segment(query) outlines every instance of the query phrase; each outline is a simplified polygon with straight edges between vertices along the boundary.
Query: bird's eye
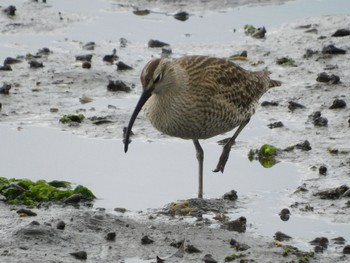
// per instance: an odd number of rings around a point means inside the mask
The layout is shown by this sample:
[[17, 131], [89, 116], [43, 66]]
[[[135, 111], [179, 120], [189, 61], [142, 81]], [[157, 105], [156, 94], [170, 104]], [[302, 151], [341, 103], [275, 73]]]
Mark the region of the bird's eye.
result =
[[158, 74], [156, 78], [154, 79], [154, 83], [156, 83], [160, 81], [162, 77], [162, 74]]

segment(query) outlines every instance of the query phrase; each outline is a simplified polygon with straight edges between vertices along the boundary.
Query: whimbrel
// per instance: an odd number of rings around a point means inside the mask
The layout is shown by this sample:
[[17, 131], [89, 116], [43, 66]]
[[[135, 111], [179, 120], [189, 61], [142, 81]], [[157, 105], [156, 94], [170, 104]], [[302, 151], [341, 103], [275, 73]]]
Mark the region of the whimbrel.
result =
[[213, 172], [223, 172], [232, 146], [239, 134], [247, 124], [254, 113], [260, 97], [270, 88], [281, 85], [280, 81], [270, 80], [268, 71], [250, 72], [225, 59], [205, 56], [185, 56], [174, 60], [163, 58], [153, 59], [146, 64], [141, 73], [141, 81], [143, 88], [143, 92], [130, 119], [125, 138], [125, 152], [127, 152], [131, 130], [137, 116], [143, 106], [146, 117], [156, 129], [167, 135], [193, 140], [198, 161], [199, 186], [198, 197], [203, 198], [203, 163], [204, 153], [198, 139], [206, 139], [230, 131], [238, 126], [234, 134], [224, 147], [216, 168]]

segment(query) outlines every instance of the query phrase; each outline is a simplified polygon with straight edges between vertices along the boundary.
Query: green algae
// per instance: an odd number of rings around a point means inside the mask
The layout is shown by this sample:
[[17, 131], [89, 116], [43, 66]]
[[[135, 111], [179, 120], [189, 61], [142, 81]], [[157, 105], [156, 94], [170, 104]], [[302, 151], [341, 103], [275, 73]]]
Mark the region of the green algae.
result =
[[85, 118], [86, 117], [82, 114], [69, 114], [67, 115], [63, 115], [65, 116], [61, 117], [59, 121], [64, 124], [68, 124], [72, 122], [81, 123]]
[[70, 183], [65, 181], [54, 181], [48, 182], [44, 180], [39, 180], [35, 182], [28, 179], [17, 179], [13, 178], [9, 179], [2, 177], [0, 177], [0, 194], [4, 196], [8, 204], [17, 205], [25, 205], [30, 207], [34, 207], [41, 203], [49, 203], [47, 204], [64, 202], [64, 200], [71, 196], [75, 194], [80, 194], [82, 197], [82, 201], [92, 201], [96, 198], [90, 189], [84, 186], [80, 185], [77, 186], [73, 189]]
[[275, 158], [278, 152], [278, 149], [274, 146], [269, 144], [265, 144], [260, 147], [260, 149], [251, 149], [248, 154], [248, 158], [250, 161], [257, 160], [258, 160], [263, 167], [268, 168], [273, 166], [278, 162]]

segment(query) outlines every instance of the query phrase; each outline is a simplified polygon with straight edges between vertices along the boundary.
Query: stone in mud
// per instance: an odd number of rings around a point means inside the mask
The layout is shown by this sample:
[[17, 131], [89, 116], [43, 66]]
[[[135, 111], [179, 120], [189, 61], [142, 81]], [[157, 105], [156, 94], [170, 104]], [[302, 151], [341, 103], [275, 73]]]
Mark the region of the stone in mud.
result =
[[265, 35], [267, 32], [265, 28], [266, 27], [261, 27], [263, 28], [258, 28], [251, 36], [254, 38], [261, 39], [265, 37]]
[[334, 238], [330, 240], [334, 241], [335, 244], [345, 244], [346, 241], [345, 238], [341, 237], [336, 237], [338, 238]]
[[107, 233], [107, 234], [105, 238], [107, 241], [115, 241], [116, 237], [116, 232], [111, 232]]
[[324, 175], [326, 175], [327, 171], [327, 167], [325, 166], [320, 166], [319, 169], [319, 174]]
[[350, 188], [346, 185], [342, 185], [340, 186], [332, 189], [324, 190], [320, 191], [314, 194], [315, 196], [319, 196], [321, 199], [325, 199], [332, 200], [338, 199]]
[[270, 129], [283, 127], [284, 126], [282, 122], [280, 121], [272, 123], [271, 123], [267, 125]]
[[170, 56], [172, 53], [172, 49], [169, 47], [163, 47], [161, 53], [162, 56], [165, 57]]
[[86, 69], [90, 69], [91, 67], [91, 62], [87, 61], [84, 61], [82, 64], [82, 68]]
[[290, 217], [291, 213], [290, 213], [289, 209], [285, 208], [284, 209], [283, 208], [279, 214], [281, 220], [284, 221], [288, 221]]
[[18, 63], [22, 62], [22, 60], [10, 57], [7, 57], [4, 61], [3, 65], [4, 64], [5, 65], [9, 65]]
[[6, 64], [7, 65], [0, 66], [0, 71], [12, 71], [12, 69], [10, 65]]
[[288, 108], [289, 110], [294, 111], [296, 109], [300, 109], [305, 108], [305, 106], [296, 102], [292, 101], [287, 102], [289, 103]]
[[244, 251], [249, 249], [251, 247], [246, 244], [241, 243], [236, 240], [232, 238], [231, 237], [230, 243], [231, 247], [232, 247], [239, 251]]
[[82, 260], [86, 260], [87, 258], [87, 252], [85, 251], [80, 251], [76, 252], [73, 252], [69, 254], [72, 255], [75, 259]]
[[224, 194], [222, 198], [228, 200], [234, 201], [238, 199], [237, 192], [238, 191], [232, 190]]
[[147, 235], [143, 236], [141, 239], [141, 243], [142, 245], [146, 245], [150, 244], [154, 242], [154, 240], [153, 240]]
[[317, 244], [314, 248], [315, 253], [323, 253], [324, 251], [324, 247], [318, 245]]
[[0, 94], [9, 94], [9, 90], [11, 89], [12, 85], [6, 82], [4, 82], [2, 87], [0, 87]]
[[169, 44], [158, 40], [154, 40], [152, 39], [148, 41], [148, 47], [151, 48], [159, 48], [167, 46], [171, 46]]
[[230, 221], [226, 223], [221, 227], [230, 231], [234, 231], [240, 233], [244, 233], [246, 230], [246, 223], [247, 221], [245, 217], [242, 216], [238, 218], [238, 219]]
[[150, 14], [150, 10], [146, 9], [141, 9], [143, 10], [137, 9], [133, 11], [133, 14], [141, 16], [149, 15]]
[[343, 254], [350, 254], [350, 245], [346, 245], [343, 249]]
[[338, 48], [331, 44], [332, 45], [330, 45], [323, 47], [322, 52], [324, 54], [345, 54], [346, 52], [346, 50]]
[[22, 215], [20, 214], [24, 214], [26, 216], [37, 216], [37, 214], [29, 209], [22, 208], [18, 210], [17, 209], [17, 214]]
[[64, 230], [66, 225], [64, 221], [62, 221], [62, 220], [58, 222], [56, 226], [56, 228], [60, 230]]
[[43, 48], [38, 50], [38, 53], [37, 51], [36, 55], [41, 57], [42, 55], [46, 55], [46, 56], [50, 54], [51, 52], [49, 48], [45, 47]]
[[112, 63], [110, 64], [114, 63], [114, 61], [118, 60], [119, 57], [116, 54], [116, 50], [114, 47], [112, 54], [105, 55], [103, 58], [103, 61], [105, 62]]
[[120, 71], [127, 70], [131, 70], [134, 68], [130, 66], [121, 61], [120, 61], [116, 64], [117, 66], [117, 70]]
[[15, 13], [17, 9], [16, 8], [14, 5], [11, 5], [9, 6], [2, 11], [7, 14], [9, 16], [15, 16]]
[[216, 263], [219, 261], [217, 261], [213, 258], [211, 254], [206, 254], [203, 258], [204, 263]]
[[71, 196], [67, 198], [63, 201], [64, 203], [75, 204], [79, 203], [82, 199], [82, 195], [80, 194], [75, 194], [71, 195]]
[[327, 248], [329, 243], [329, 242], [328, 238], [324, 237], [318, 237], [308, 243], [312, 244], [310, 245], [320, 246], [324, 248]]
[[337, 30], [336, 31], [336, 32], [332, 34], [332, 37], [342, 37], [350, 35], [350, 30], [348, 29], [339, 29]]
[[296, 66], [295, 61], [295, 60], [289, 57], [280, 57], [282, 58], [277, 58], [276, 62], [278, 65], [287, 66]]
[[30, 68], [42, 68], [44, 67], [43, 63], [35, 60], [32, 60], [29, 62]]
[[87, 54], [85, 55], [79, 55], [75, 56], [76, 61], [87, 61], [91, 62], [91, 60], [93, 56], [92, 54]]
[[279, 231], [275, 233], [274, 238], [276, 240], [281, 242], [283, 241], [287, 241], [293, 238], [291, 237], [290, 236]]
[[201, 253], [201, 250], [200, 250], [194, 246], [190, 244], [186, 247], [185, 251], [190, 254], [197, 253]]
[[301, 150], [304, 151], [310, 151], [312, 149], [310, 144], [308, 140], [305, 140], [303, 143], [299, 143], [295, 145], [296, 148]]
[[302, 56], [307, 59], [307, 58], [311, 58], [313, 55], [318, 54], [318, 51], [315, 51], [311, 49], [307, 49], [304, 55]]
[[184, 21], [188, 20], [189, 16], [189, 15], [186, 11], [183, 11], [179, 12], [175, 14], [174, 15], [173, 17], [178, 20], [183, 21]]
[[85, 44], [84, 44], [82, 48], [85, 50], [94, 50], [96, 45], [96, 43], [92, 41], [90, 42], [89, 42]]
[[321, 72], [323, 73], [319, 73], [316, 79], [316, 81], [325, 83], [334, 84], [338, 84], [340, 81], [340, 77], [336, 75], [332, 74], [330, 75], [325, 72]]
[[324, 117], [320, 117], [315, 119], [314, 118], [313, 124], [316, 126], [320, 127], [324, 127], [328, 126], [328, 119]]
[[329, 108], [330, 109], [338, 109], [345, 108], [346, 106], [346, 102], [344, 100], [340, 99], [335, 99], [332, 104]]
[[263, 101], [261, 104], [262, 107], [273, 106], [277, 106], [280, 104], [278, 102], [274, 101]]
[[131, 90], [132, 89], [123, 82], [124, 81], [118, 80], [115, 81], [109, 80], [109, 82], [107, 86], [107, 90], [110, 91], [117, 91], [130, 92]]

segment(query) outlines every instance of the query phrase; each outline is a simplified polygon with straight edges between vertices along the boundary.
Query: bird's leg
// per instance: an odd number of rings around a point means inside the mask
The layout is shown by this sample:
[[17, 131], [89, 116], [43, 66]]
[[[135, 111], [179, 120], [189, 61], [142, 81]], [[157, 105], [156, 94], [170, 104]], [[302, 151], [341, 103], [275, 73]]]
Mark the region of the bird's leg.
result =
[[196, 151], [196, 155], [198, 162], [198, 176], [199, 182], [198, 180], [199, 185], [198, 192], [198, 198], [203, 198], [203, 165], [204, 153], [202, 148], [200, 144], [199, 145], [199, 141], [194, 139], [195, 140], [193, 140]]
[[248, 119], [243, 122], [240, 125], [232, 137], [225, 145], [223, 148], [223, 150], [216, 168], [213, 172], [219, 172], [219, 171], [223, 172], [227, 161], [229, 156], [232, 145], [235, 143], [235, 140], [240, 133], [250, 120], [251, 119]]

